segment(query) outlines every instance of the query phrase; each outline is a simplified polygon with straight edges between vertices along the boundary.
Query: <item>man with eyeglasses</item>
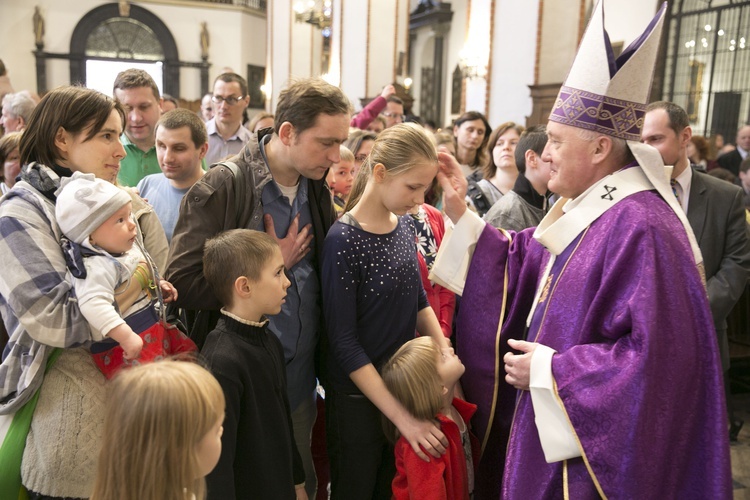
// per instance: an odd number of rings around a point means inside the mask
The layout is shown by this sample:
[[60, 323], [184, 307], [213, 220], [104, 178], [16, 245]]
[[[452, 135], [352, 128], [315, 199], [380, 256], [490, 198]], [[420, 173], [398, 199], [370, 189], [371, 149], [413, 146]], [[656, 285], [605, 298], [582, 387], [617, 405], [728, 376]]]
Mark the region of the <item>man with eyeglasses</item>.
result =
[[385, 110], [381, 114], [385, 119], [386, 124], [385, 129], [404, 122], [404, 108], [403, 101], [397, 96], [393, 95], [388, 98]]
[[248, 87], [244, 78], [236, 73], [223, 73], [217, 77], [214, 83], [212, 100], [214, 111], [214, 117], [206, 123], [209, 148], [206, 157], [206, 161], [209, 165], [218, 162], [227, 157], [239, 153], [252, 136], [251, 132], [242, 126], [243, 113], [249, 104]]

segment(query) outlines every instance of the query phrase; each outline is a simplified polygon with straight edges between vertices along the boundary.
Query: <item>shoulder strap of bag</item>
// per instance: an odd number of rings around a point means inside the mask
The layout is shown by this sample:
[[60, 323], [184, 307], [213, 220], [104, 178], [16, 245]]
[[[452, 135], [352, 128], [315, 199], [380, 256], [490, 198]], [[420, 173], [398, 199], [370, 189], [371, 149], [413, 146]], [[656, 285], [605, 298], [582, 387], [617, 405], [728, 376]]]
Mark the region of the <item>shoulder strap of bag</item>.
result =
[[482, 191], [476, 181], [467, 178], [468, 182], [467, 190], [467, 194], [473, 202], [478, 214], [482, 217], [491, 208], [491, 204]]
[[217, 163], [210, 167], [213, 168], [219, 165], [226, 167], [233, 175], [234, 182], [233, 182], [235, 201], [235, 207], [236, 227], [240, 228], [242, 208], [244, 207], [245, 201], [244, 173], [235, 162], [226, 161]]

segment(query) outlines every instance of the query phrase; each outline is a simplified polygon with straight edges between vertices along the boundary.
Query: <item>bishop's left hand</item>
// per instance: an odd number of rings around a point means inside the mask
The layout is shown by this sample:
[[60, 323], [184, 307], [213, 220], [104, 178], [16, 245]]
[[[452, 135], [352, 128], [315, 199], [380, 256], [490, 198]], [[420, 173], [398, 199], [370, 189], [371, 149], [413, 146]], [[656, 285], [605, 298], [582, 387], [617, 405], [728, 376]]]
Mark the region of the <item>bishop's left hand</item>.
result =
[[513, 350], [522, 352], [519, 354], [515, 354], [511, 352], [506, 353], [503, 359], [505, 366], [506, 376], [505, 381], [519, 390], [529, 390], [531, 358], [538, 344], [530, 342], [509, 339], [508, 344]]

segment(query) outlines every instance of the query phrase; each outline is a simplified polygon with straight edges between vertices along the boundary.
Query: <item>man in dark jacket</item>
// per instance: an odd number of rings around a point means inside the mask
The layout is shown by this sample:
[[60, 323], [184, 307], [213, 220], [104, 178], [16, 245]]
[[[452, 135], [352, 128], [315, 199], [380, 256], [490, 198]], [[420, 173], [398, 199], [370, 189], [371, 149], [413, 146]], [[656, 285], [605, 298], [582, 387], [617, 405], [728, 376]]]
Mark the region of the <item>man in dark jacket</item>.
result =
[[320, 310], [320, 262], [324, 238], [335, 217], [331, 195], [323, 179], [330, 166], [339, 161], [339, 145], [347, 139], [351, 110], [350, 103], [341, 90], [321, 80], [311, 79], [296, 82], [280, 93], [275, 115], [274, 129], [261, 129], [231, 161], [239, 168], [236, 176], [230, 168], [218, 164], [193, 186], [183, 199], [171, 246], [166, 276], [179, 292], [178, 307], [198, 312], [190, 333], [199, 342], [214, 326], [218, 318], [219, 301], [204, 279], [202, 260], [205, 241], [221, 232], [239, 227], [266, 231], [275, 237], [281, 247], [287, 274], [291, 284], [281, 313], [271, 318], [270, 329], [281, 341], [285, 355], [288, 389], [296, 440], [305, 467], [306, 489], [311, 499], [316, 489], [310, 446], [311, 430], [316, 417], [316, 377], [314, 360], [317, 343], [323, 332]]

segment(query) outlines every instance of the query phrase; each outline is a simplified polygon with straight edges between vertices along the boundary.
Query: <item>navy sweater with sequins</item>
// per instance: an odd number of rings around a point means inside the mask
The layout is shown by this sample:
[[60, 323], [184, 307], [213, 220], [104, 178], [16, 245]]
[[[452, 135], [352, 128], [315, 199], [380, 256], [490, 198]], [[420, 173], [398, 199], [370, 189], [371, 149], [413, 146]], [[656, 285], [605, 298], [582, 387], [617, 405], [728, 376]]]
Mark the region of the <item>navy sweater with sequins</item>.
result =
[[374, 234], [339, 221], [331, 227], [324, 243], [322, 271], [323, 306], [330, 346], [329, 367], [329, 381], [333, 389], [344, 393], [355, 394], [360, 392], [349, 377], [350, 373], [370, 363], [379, 369], [400, 346], [415, 336], [417, 313], [429, 305], [422, 285], [417, 261], [413, 221], [408, 217], [400, 217], [397, 227], [388, 234]]

